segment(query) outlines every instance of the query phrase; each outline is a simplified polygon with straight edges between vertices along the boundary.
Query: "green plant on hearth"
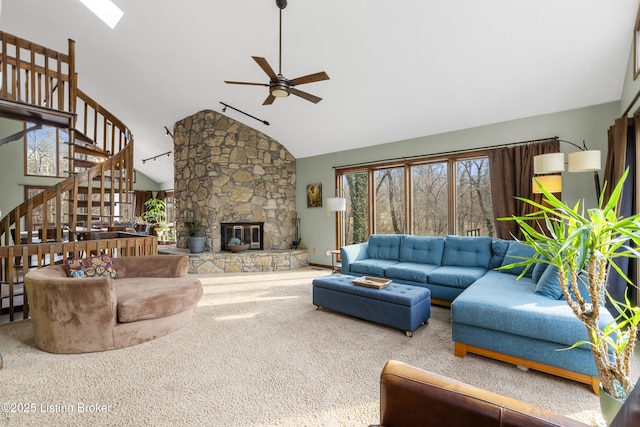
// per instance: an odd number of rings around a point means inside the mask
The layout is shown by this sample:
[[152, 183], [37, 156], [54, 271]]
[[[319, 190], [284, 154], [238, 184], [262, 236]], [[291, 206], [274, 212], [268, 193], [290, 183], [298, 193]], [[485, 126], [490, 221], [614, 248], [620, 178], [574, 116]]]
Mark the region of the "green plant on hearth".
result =
[[[621, 198], [623, 185], [628, 173], [627, 169], [606, 202], [602, 194], [597, 208], [585, 210], [582, 201], [572, 207], [566, 204], [542, 187], [543, 201], [539, 203], [525, 198], [516, 198], [538, 210], [528, 215], [499, 219], [515, 221], [524, 235], [523, 243], [533, 248], [534, 254], [510, 265], [531, 268], [537, 263], [545, 263], [556, 269], [563, 296], [575, 315], [586, 327], [590, 341], [577, 342], [571, 348], [583, 345], [590, 346], [603, 391], [620, 400], [624, 400], [632, 390], [634, 386], [630, 377], [630, 360], [635, 347], [640, 319], [640, 308], [631, 303], [625, 294], [624, 302], [614, 302], [606, 289], [607, 279], [611, 267], [631, 286], [635, 286], [616, 263], [616, 257], [639, 258], [640, 254], [636, 249], [640, 244], [640, 213], [624, 218], [618, 217], [617, 208]], [[599, 327], [600, 313], [605, 308], [605, 298], [609, 299], [616, 312], [612, 314], [615, 319], [605, 327]]]
[[146, 208], [146, 211], [143, 215], [147, 222], [154, 224], [160, 223], [166, 219], [166, 206], [164, 200], [156, 198], [148, 199], [144, 204]]
[[197, 219], [194, 219], [193, 221], [186, 223], [188, 224], [189, 232], [189, 236], [194, 237], [201, 237], [202, 235], [202, 228], [203, 228], [201, 220]]
[[[541, 262], [557, 269], [562, 294], [576, 316], [587, 328], [589, 342], [577, 342], [572, 348], [585, 344], [590, 345], [603, 390], [615, 398], [624, 399], [634, 388], [630, 378], [630, 357], [634, 349], [640, 320], [640, 309], [636, 307], [625, 297], [625, 303], [611, 302], [617, 312], [615, 321], [603, 328], [599, 328], [600, 311], [605, 309], [605, 295], [612, 301], [606, 290], [607, 277], [611, 267], [632, 286], [633, 284], [615, 262], [615, 257], [638, 258], [640, 254], [633, 248], [640, 245], [640, 214], [624, 218], [618, 218], [617, 211], [627, 170], [616, 186], [605, 205], [602, 195], [597, 208], [585, 210], [580, 202], [572, 208], [543, 188], [543, 203], [523, 198], [517, 198], [538, 210], [528, 215], [500, 219], [516, 221], [524, 237], [523, 243], [534, 249], [534, 255], [511, 265], [530, 267]], [[542, 230], [535, 229], [533, 223], [544, 224]]]
[[135, 225], [147, 225], [148, 223], [148, 221], [142, 216], [137, 216], [134, 221]]

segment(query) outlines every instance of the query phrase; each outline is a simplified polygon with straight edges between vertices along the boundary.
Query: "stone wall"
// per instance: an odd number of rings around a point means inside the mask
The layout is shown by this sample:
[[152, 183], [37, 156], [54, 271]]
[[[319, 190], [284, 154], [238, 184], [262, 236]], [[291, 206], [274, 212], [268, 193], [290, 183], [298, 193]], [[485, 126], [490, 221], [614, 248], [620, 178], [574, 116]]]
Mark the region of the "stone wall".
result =
[[177, 122], [174, 127], [174, 184], [178, 248], [185, 248], [188, 230], [185, 224], [196, 218], [201, 219], [207, 238], [207, 251], [220, 252], [220, 222], [264, 221], [264, 250], [290, 249], [295, 235], [293, 219], [295, 215], [296, 164], [292, 155], [278, 142], [262, 133], [213, 110], [205, 110]]

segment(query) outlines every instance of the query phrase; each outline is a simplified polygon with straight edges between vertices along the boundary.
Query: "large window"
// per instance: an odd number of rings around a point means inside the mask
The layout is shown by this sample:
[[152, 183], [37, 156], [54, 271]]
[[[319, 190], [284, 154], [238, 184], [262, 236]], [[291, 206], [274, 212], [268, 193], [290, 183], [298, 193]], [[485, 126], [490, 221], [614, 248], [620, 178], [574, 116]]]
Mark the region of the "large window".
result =
[[363, 172], [343, 173], [341, 183], [346, 201], [345, 223], [343, 223], [344, 241], [348, 244], [367, 242], [369, 234], [368, 213], [368, 172]]
[[377, 233], [386, 234], [400, 234], [405, 232], [405, 209], [404, 202], [405, 198], [404, 181], [404, 168], [388, 168], [390, 169], [374, 170], [375, 200], [375, 228]]
[[486, 153], [476, 153], [449, 158], [416, 159], [400, 164], [372, 166], [338, 170], [338, 183], [344, 190], [344, 195], [347, 200], [347, 207], [343, 220], [338, 220], [338, 241], [340, 245], [365, 242], [370, 234], [404, 234], [445, 236], [449, 234], [495, 236], [488, 162]]
[[412, 234], [419, 235], [446, 236], [449, 228], [448, 211], [448, 165], [445, 161], [427, 164], [411, 166], [412, 196]]
[[456, 161], [456, 204], [455, 215], [457, 223], [456, 232], [458, 234], [494, 236], [495, 232], [491, 201], [491, 194], [489, 176], [488, 158], [482, 157], [474, 159]]
[[[64, 129], [60, 129], [48, 126], [43, 126], [40, 129], [29, 132], [25, 137], [25, 174], [29, 175], [55, 177], [65, 177], [68, 170], [68, 132]], [[28, 128], [34, 126], [30, 122], [24, 125]]]

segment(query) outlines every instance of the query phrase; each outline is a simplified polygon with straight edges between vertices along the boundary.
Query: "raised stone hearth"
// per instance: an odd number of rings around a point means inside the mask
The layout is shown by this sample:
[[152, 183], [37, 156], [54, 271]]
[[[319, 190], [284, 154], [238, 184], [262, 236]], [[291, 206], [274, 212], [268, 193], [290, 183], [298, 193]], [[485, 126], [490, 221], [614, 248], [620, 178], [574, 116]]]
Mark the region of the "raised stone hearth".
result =
[[265, 272], [289, 270], [299, 268], [308, 265], [308, 250], [281, 250], [259, 251], [246, 251], [241, 253], [221, 252], [215, 253], [209, 252], [205, 252], [197, 254], [189, 254], [188, 250], [174, 247], [159, 247], [159, 253], [164, 254], [172, 254], [189, 255], [189, 273], [194, 274], [204, 274], [250, 272]]

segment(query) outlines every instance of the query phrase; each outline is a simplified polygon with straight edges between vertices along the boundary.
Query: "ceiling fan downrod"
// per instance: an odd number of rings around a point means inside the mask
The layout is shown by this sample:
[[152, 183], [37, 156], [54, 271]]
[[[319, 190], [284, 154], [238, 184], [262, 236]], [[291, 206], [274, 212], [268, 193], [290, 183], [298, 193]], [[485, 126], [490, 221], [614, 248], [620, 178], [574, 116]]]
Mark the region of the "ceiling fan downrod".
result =
[[287, 0], [276, 0], [276, 4], [280, 10], [279, 13], [279, 62], [278, 75], [282, 75], [282, 70], [281, 72], [282, 66], [282, 11], [287, 5]]

